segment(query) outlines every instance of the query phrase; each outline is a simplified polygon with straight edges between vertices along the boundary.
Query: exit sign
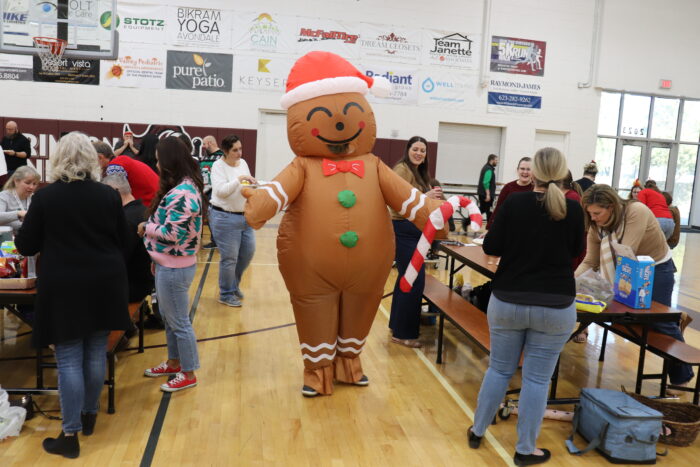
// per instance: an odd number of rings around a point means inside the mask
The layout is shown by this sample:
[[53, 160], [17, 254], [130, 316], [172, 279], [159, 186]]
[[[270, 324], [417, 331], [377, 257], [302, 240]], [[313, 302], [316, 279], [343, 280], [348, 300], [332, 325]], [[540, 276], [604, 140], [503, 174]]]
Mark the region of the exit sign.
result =
[[660, 88], [663, 89], [671, 89], [672, 85], [672, 81], [671, 80], [667, 80], [663, 79], [661, 80], [660, 81]]

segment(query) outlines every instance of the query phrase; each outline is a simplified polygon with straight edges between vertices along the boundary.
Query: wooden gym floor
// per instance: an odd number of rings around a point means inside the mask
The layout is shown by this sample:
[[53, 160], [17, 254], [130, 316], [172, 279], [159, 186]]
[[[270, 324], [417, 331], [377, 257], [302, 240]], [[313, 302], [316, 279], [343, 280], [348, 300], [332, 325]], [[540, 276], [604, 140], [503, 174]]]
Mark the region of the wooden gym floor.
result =
[[[81, 457], [73, 461], [46, 454], [41, 447], [42, 438], [60, 433], [60, 422], [40, 415], [25, 423], [20, 437], [0, 442], [0, 466], [78, 465], [91, 466], [267, 465], [304, 466], [511, 465], [516, 439], [516, 415], [490, 428], [480, 450], [468, 449], [465, 430], [471, 425], [478, 391], [489, 358], [447, 323], [445, 364], [435, 365], [435, 326], [422, 326], [423, 349], [415, 350], [389, 343], [387, 324], [391, 298], [383, 301], [362, 356], [364, 369], [372, 383], [366, 388], [338, 385], [333, 396], [305, 399], [300, 395], [302, 367], [294, 321], [285, 286], [277, 268], [275, 243], [277, 219], [257, 233], [257, 250], [252, 265], [246, 273], [242, 288], [246, 296], [242, 309], [230, 308], [217, 303], [218, 252], [202, 251], [190, 294], [196, 308], [194, 320], [202, 368], [197, 372], [199, 387], [167, 396], [158, 389], [162, 380], [142, 377], [143, 369], [157, 364], [166, 357], [164, 332], [147, 330], [146, 346], [154, 346], [141, 355], [130, 349], [117, 355], [116, 414], [106, 414], [106, 389], [94, 435], [81, 439]], [[559, 396], [576, 396], [581, 387], [594, 386], [617, 389], [622, 385], [634, 387], [637, 347], [611, 334], [604, 364], [597, 361], [602, 331], [593, 325], [587, 345], [568, 343], [562, 355]], [[5, 310], [0, 315], [0, 384], [6, 387], [31, 387], [34, 383], [34, 368], [32, 359], [6, 360], [33, 355], [27, 327]], [[682, 234], [682, 243], [673, 252], [679, 270], [676, 299], [682, 310], [700, 310], [700, 234]], [[595, 451], [579, 458], [568, 455], [563, 442], [572, 428], [569, 423], [545, 419], [538, 445], [554, 451], [549, 465], [608, 465]], [[688, 448], [670, 448], [668, 457], [658, 459], [660, 465], [694, 465], [700, 455], [700, 443]], [[57, 396], [36, 397], [39, 406], [51, 415], [59, 415]], [[687, 341], [700, 348], [700, 330], [686, 329]], [[660, 368], [660, 359], [650, 355], [647, 359], [647, 369]], [[645, 381], [643, 393], [654, 394], [659, 384]], [[474, 286], [484, 281], [483, 277], [465, 270]], [[391, 292], [396, 274], [394, 269], [384, 288]], [[46, 370], [48, 384], [55, 385], [55, 370]], [[445, 280], [443, 267], [429, 272]], [[692, 311], [694, 328], [700, 324], [700, 314]], [[518, 376], [511, 386], [519, 387]]]

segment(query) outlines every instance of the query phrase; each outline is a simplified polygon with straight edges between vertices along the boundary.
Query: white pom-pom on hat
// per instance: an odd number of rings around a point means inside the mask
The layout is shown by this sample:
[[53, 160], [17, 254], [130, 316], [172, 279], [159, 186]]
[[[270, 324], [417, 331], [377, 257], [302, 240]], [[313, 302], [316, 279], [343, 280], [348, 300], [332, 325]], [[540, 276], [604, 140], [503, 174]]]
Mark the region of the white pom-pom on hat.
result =
[[391, 84], [385, 77], [369, 77], [360, 72], [357, 68], [344, 58], [329, 52], [314, 51], [308, 53], [297, 60], [290, 71], [287, 81], [286, 92], [280, 100], [281, 107], [287, 109], [297, 103], [324, 95], [328, 95], [349, 92], [357, 92], [364, 95], [371, 89], [373, 95], [380, 97], [387, 97], [391, 90]]

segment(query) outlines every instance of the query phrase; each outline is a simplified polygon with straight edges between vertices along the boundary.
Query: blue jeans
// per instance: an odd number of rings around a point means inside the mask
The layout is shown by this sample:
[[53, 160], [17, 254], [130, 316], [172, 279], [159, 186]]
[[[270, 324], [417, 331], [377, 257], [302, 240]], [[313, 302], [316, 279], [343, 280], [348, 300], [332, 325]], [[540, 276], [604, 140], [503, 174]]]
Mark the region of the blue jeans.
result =
[[421, 235], [421, 231], [408, 220], [393, 220], [396, 245], [396, 252], [395, 257], [398, 275], [393, 292], [389, 324], [393, 337], [400, 339], [415, 339], [419, 337], [421, 303], [425, 280], [425, 265], [422, 266], [410, 292], [406, 293], [400, 290], [400, 280], [407, 268]]
[[483, 436], [504, 398], [510, 380], [517, 369], [521, 354], [524, 353], [522, 372], [522, 386], [518, 408], [518, 421], [517, 425], [518, 439], [515, 450], [521, 454], [528, 455], [533, 453], [546, 407], [548, 387], [555, 367], [562, 349], [572, 333], [576, 320], [575, 302], [565, 309], [559, 309], [537, 306], [520, 305], [504, 302], [492, 295], [489, 303], [487, 316], [489, 324], [491, 343], [490, 362], [479, 393], [473, 431], [478, 436]]
[[220, 299], [232, 298], [236, 293], [241, 297], [239, 286], [243, 273], [250, 263], [255, 253], [255, 238], [253, 229], [248, 225], [243, 215], [231, 213], [210, 209], [209, 214], [210, 227], [215, 237], [221, 258], [219, 269], [219, 279]]
[[[652, 300], [668, 306], [672, 306], [672, 294], [675, 281], [674, 274], [677, 270], [672, 259], [655, 266], [654, 281], [652, 288]], [[691, 366], [683, 363], [672, 362], [669, 367], [669, 379], [672, 384], [683, 384], [693, 379], [694, 373]], [[678, 323], [664, 322], [662, 323], [652, 323], [651, 328], [659, 332], [670, 336], [684, 343], [684, 339], [679, 327]]]
[[58, 382], [60, 401], [63, 419], [62, 424], [63, 432], [69, 434], [82, 431], [81, 412], [94, 414], [98, 412], [100, 395], [105, 382], [106, 364], [106, 348], [109, 331], [99, 331], [80, 339], [71, 340], [55, 345], [55, 354], [58, 371]]
[[675, 226], [675, 221], [671, 218], [656, 218], [667, 241], [673, 233]]
[[155, 280], [156, 292], [158, 299], [159, 309], [165, 325], [166, 339], [169, 359], [178, 359], [183, 372], [193, 371], [199, 368], [199, 362], [196, 339], [189, 315], [189, 288], [194, 278], [196, 265], [183, 268], [170, 268], [155, 264]]

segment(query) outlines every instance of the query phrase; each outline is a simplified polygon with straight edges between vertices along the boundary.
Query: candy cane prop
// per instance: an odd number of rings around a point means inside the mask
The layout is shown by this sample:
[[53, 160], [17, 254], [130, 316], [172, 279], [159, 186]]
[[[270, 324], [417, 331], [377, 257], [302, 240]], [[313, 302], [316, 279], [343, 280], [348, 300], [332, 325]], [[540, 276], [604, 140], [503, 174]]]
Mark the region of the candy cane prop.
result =
[[400, 282], [400, 287], [402, 291], [406, 293], [411, 291], [414, 282], [429, 250], [434, 239], [435, 235], [438, 230], [442, 230], [446, 222], [452, 217], [454, 210], [460, 207], [466, 207], [468, 211], [472, 230], [477, 231], [481, 229], [483, 219], [479, 210], [471, 200], [463, 196], [452, 196], [437, 209], [431, 212], [410, 262]]

